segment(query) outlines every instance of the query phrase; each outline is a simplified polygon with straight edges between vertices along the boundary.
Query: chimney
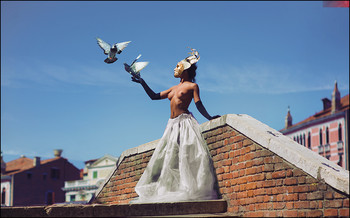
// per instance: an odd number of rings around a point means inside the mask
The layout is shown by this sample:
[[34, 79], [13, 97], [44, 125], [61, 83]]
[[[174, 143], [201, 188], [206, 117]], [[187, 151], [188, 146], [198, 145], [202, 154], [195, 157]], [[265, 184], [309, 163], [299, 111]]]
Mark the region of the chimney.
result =
[[335, 85], [332, 95], [332, 100], [331, 104], [332, 110], [332, 114], [333, 114], [340, 109], [340, 93], [337, 86], [337, 81], [335, 81]]
[[33, 164], [34, 167], [39, 166], [40, 166], [40, 157], [36, 157], [38, 156], [34, 157]]
[[57, 157], [61, 157], [61, 155], [63, 151], [62, 149], [55, 149], [54, 152], [54, 156]]
[[292, 126], [292, 117], [290, 113], [290, 108], [288, 105], [288, 110], [285, 120], [285, 129], [290, 128], [288, 127]]
[[331, 107], [332, 103], [331, 105], [331, 100], [328, 99], [328, 98], [324, 98], [322, 99], [323, 103], [323, 110], [325, 110]]

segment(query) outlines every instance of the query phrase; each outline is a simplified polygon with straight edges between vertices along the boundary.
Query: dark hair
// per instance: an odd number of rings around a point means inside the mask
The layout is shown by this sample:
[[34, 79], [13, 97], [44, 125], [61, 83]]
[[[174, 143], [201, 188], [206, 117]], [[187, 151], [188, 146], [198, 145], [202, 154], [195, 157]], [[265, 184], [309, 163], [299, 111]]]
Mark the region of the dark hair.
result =
[[195, 76], [196, 78], [196, 71], [197, 67], [196, 64], [192, 64], [190, 68], [187, 69], [188, 75], [191, 81], [194, 82], [196, 81]]

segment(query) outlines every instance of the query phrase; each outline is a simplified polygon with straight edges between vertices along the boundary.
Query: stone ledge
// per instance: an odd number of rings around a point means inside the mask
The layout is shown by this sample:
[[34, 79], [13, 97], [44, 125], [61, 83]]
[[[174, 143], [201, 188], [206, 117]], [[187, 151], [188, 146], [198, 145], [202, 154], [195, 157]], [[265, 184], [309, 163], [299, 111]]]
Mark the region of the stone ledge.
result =
[[149, 216], [153, 217], [158, 216], [167, 216], [186, 215], [194, 217], [200, 214], [211, 214], [214, 216], [227, 216], [219, 214], [224, 214], [227, 210], [227, 202], [221, 199], [221, 200], [200, 201], [182, 202], [151, 203], [147, 204], [130, 204], [108, 205], [93, 204], [91, 205], [76, 205], [72, 204], [66, 205], [59, 205], [31, 207], [1, 207], [1, 217], [132, 217]]

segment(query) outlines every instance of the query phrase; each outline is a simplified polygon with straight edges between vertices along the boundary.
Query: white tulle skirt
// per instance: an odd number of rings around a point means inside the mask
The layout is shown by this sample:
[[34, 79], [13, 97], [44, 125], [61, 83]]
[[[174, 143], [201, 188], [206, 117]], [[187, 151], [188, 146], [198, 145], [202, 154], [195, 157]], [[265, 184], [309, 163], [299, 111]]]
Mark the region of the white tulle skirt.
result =
[[129, 203], [160, 202], [186, 201], [199, 200], [217, 199], [217, 194], [214, 188], [215, 177], [214, 176], [212, 160], [206, 143], [201, 134], [199, 124], [191, 114], [181, 114], [180, 116], [169, 120], [164, 133], [157, 146], [145, 170], [137, 184], [135, 190], [139, 198]]

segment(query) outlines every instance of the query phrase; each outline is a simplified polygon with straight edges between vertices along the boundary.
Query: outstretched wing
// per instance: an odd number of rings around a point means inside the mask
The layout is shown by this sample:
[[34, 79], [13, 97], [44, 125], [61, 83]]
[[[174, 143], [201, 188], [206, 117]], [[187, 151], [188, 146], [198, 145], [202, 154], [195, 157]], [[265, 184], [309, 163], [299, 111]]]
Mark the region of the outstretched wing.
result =
[[118, 53], [120, 50], [120, 52], [126, 48], [127, 46], [131, 41], [127, 41], [125, 42], [121, 42], [116, 44], [116, 46], [118, 50]]
[[101, 39], [97, 37], [96, 40], [97, 38], [97, 42], [99, 46], [103, 49], [105, 54], [108, 55], [110, 51], [111, 47], [108, 43], [105, 42]]
[[149, 62], [135, 62], [131, 67], [132, 71], [136, 73], [137, 73], [147, 66]]

